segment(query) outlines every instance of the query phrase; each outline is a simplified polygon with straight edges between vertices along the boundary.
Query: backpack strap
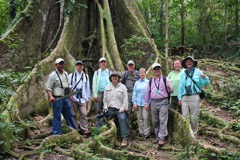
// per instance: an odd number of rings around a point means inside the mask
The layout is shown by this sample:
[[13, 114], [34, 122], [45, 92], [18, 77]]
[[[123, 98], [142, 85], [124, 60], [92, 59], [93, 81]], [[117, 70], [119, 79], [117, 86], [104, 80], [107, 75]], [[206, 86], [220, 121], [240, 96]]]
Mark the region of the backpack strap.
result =
[[166, 77], [164, 76], [163, 75], [163, 79], [165, 86], [165, 88], [168, 94], [168, 103], [170, 103], [170, 94], [167, 89], [166, 81]]
[[[75, 88], [76, 90], [77, 85], [79, 84], [82, 79], [83, 82], [83, 77], [84, 75], [82, 75], [86, 73], [83, 72], [81, 77], [78, 82], [77, 82], [72, 90], [73, 92]], [[75, 76], [76, 76], [76, 75], [75, 74]], [[85, 76], [86, 76], [87, 75], [85, 75]]]
[[125, 84], [129, 73], [128, 74], [128, 70], [124, 72], [124, 75], [122, 80], [121, 81], [122, 84]]
[[57, 71], [55, 70], [56, 73], [59, 79], [61, 84], [61, 88], [63, 88], [62, 82], [60, 77]]

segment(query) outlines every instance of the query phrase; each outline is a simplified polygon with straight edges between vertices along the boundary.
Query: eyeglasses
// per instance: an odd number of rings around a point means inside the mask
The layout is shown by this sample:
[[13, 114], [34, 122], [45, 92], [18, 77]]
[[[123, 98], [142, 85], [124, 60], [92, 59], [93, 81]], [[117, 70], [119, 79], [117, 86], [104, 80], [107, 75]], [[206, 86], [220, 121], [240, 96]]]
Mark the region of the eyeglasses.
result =
[[153, 68], [153, 70], [160, 70], [162, 68], [159, 67], [155, 67], [157, 68]]

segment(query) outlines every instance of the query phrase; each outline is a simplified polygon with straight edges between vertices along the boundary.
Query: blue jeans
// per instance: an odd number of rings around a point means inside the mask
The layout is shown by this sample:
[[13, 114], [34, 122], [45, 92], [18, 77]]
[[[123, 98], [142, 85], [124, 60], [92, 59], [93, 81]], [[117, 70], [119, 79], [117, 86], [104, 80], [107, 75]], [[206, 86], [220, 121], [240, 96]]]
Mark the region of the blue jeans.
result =
[[63, 115], [64, 119], [65, 119], [68, 126], [74, 129], [76, 129], [74, 120], [71, 108], [71, 106], [70, 102], [68, 98], [64, 98], [66, 99], [57, 100], [59, 101], [52, 102], [53, 112], [53, 121], [52, 123], [53, 135], [57, 135], [61, 134], [61, 114]]

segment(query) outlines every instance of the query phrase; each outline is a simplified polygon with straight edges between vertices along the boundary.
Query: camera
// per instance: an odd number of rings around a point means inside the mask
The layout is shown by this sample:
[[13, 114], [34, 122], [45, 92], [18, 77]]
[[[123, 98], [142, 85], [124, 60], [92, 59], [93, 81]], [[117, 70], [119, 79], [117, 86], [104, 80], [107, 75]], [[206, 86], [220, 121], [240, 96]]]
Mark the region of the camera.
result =
[[190, 86], [185, 86], [186, 92], [186, 94], [192, 94], [191, 86], [189, 85]]
[[76, 95], [76, 98], [82, 98], [82, 89], [78, 89], [76, 90], [80, 92]]
[[64, 95], [66, 95], [70, 93], [69, 87], [65, 88], [64, 89]]

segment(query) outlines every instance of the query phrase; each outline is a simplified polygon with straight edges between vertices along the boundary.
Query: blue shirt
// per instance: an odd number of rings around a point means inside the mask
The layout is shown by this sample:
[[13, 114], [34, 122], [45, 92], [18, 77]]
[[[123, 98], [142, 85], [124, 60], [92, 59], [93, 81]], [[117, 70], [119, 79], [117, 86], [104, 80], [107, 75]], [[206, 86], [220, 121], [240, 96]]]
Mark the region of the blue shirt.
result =
[[135, 82], [133, 90], [132, 101], [134, 105], [143, 106], [145, 106], [144, 99], [146, 93], [147, 87], [149, 80], [145, 78], [144, 79], [140, 79]]
[[98, 91], [103, 92], [104, 92], [104, 90], [109, 81], [109, 74], [107, 70], [101, 70], [100, 76], [101, 75], [98, 88]]
[[[190, 94], [196, 94], [201, 93], [201, 89], [205, 86], [207, 86], [210, 82], [209, 78], [206, 76], [204, 79], [201, 77], [202, 71], [196, 68], [195, 67], [193, 71], [189, 73], [189, 76], [186, 75], [186, 71], [182, 73], [179, 84], [178, 93], [178, 100], [181, 100], [184, 95], [187, 95], [187, 91], [186, 87], [188, 87], [189, 85]], [[190, 79], [191, 75], [192, 77], [192, 79], [196, 82], [199, 87], [199, 89], [194, 82]]]

